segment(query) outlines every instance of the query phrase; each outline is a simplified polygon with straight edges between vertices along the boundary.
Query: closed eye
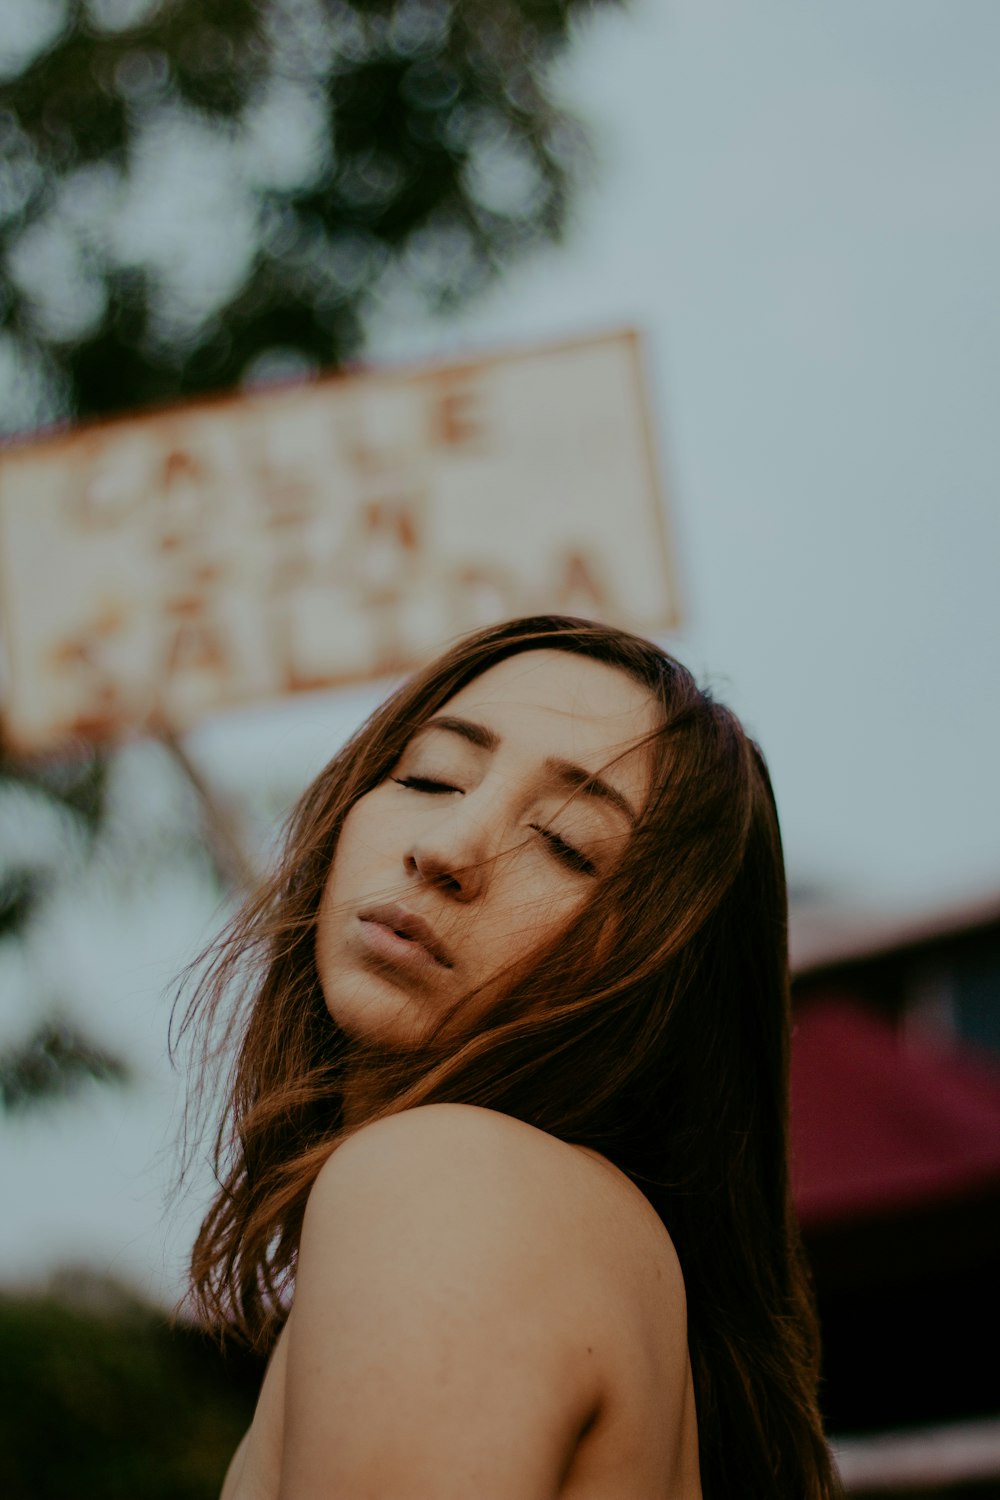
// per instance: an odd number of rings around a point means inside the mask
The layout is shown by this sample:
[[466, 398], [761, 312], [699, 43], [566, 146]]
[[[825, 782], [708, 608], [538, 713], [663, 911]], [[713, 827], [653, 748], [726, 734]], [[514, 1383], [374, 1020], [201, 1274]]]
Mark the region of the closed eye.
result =
[[[574, 872], [589, 876], [596, 875], [596, 866], [587, 856], [570, 844], [552, 829], [536, 824], [530, 824], [531, 829], [539, 834], [555, 857]], [[414, 776], [394, 777], [389, 780], [407, 789], [429, 795], [460, 793], [461, 789], [449, 783], [431, 778]]]
[[456, 792], [460, 789], [448, 783], [433, 779], [413, 776], [399, 777], [394, 777], [389, 778], [395, 783], [408, 789], [427, 794], [436, 794]]
[[551, 829], [533, 823], [530, 827], [540, 835], [557, 859], [576, 872], [590, 876], [596, 875], [596, 867], [592, 861], [580, 851], [568, 843]]

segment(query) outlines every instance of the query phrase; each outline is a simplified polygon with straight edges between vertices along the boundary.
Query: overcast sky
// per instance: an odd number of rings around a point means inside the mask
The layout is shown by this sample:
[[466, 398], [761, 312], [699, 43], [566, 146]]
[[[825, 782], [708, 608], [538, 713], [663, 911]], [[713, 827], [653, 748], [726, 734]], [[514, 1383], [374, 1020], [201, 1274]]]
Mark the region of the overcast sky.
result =
[[[996, 686], [1000, 632], [1000, 401], [1000, 5], [992, 0], [849, 0], [813, 7], [771, 0], [644, 0], [587, 22], [560, 73], [566, 97], [590, 123], [599, 158], [567, 243], [522, 266], [455, 324], [418, 326], [388, 306], [372, 331], [371, 358], [385, 361], [585, 334], [628, 323], [644, 331], [686, 606], [686, 623], [670, 645], [729, 701], [761, 739], [775, 775], [793, 880], [842, 905], [919, 913], [1000, 890], [1000, 698]], [[150, 1164], [176, 1094], [163, 1072], [164, 981], [204, 932], [210, 898], [166, 872], [161, 883], [67, 916], [66, 945], [103, 1038], [127, 1040], [145, 1084], [131, 1095], [104, 1093], [8, 1128], [0, 1194], [16, 1210], [0, 1237], [0, 1270], [25, 1276], [68, 1252], [171, 1291], [194, 1223], [186, 1209], [161, 1220], [161, 1191], [171, 1157]], [[373, 704], [374, 693], [358, 692], [219, 721], [198, 732], [192, 746], [212, 775], [283, 800]], [[104, 954], [94, 952], [93, 931], [108, 932]]]
[[376, 331], [372, 351], [385, 357], [576, 333], [629, 321], [644, 330], [688, 611], [676, 651], [713, 681], [761, 738], [775, 774], [793, 878], [841, 902], [921, 910], [1000, 890], [1000, 274], [1000, 7], [991, 0], [843, 0], [820, 6], [728, 0], [644, 0], [586, 23], [562, 73], [565, 96], [591, 123], [599, 160], [570, 241], [517, 271], [458, 325], [419, 332], [386, 316]]

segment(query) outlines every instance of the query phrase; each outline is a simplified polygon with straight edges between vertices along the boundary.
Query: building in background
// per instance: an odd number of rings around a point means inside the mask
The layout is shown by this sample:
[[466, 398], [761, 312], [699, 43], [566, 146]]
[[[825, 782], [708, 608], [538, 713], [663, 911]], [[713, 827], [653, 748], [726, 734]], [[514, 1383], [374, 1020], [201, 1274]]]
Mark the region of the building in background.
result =
[[873, 1493], [1000, 1481], [1000, 1222], [1000, 898], [914, 926], [889, 929], [864, 921], [836, 932], [814, 920], [798, 929], [792, 1088], [793, 1180], [820, 1309], [824, 1341], [824, 1406], [832, 1432], [852, 1435], [840, 1457], [853, 1493]]

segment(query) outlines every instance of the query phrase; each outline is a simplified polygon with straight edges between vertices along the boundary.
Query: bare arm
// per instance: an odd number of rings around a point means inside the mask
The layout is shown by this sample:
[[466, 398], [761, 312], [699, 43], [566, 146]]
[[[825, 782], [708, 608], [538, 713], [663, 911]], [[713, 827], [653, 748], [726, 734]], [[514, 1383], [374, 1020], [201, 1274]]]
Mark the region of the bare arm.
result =
[[488, 1111], [447, 1104], [410, 1111], [364, 1128], [333, 1155], [313, 1189], [305, 1219], [288, 1340], [285, 1437], [279, 1500], [541, 1500], [553, 1500], [581, 1433], [601, 1405], [595, 1290], [586, 1263], [574, 1252], [573, 1205], [526, 1128]]

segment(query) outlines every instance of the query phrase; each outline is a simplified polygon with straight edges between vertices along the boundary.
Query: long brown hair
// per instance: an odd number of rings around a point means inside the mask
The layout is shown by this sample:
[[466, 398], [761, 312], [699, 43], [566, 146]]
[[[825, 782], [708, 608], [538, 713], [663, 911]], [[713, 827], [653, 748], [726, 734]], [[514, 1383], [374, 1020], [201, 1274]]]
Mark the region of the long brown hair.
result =
[[[363, 1120], [428, 1102], [457, 1101], [490, 1107], [605, 1155], [640, 1186], [672, 1237], [685, 1277], [705, 1500], [741, 1495], [796, 1500], [827, 1500], [838, 1492], [817, 1409], [818, 1336], [789, 1193], [787, 1116], [790, 1019], [783, 859], [773, 794], [762, 754], [730, 711], [712, 699], [677, 661], [644, 639], [604, 626], [561, 616], [507, 621], [467, 637], [395, 692], [316, 778], [290, 818], [283, 859], [266, 887], [239, 912], [212, 952], [185, 1018], [214, 1026], [216, 1054], [235, 1051], [226, 1111], [214, 1145], [219, 1186], [191, 1258], [193, 1301], [204, 1321], [267, 1348], [286, 1315], [306, 1198], [321, 1166], [345, 1134], [343, 1087], [348, 1066], [365, 1081]], [[653, 738], [654, 785], [623, 859], [599, 881], [583, 913], [476, 1027], [399, 1052], [358, 1051], [332, 1020], [322, 997], [314, 953], [317, 910], [346, 813], [390, 773], [414, 731], [466, 684], [505, 658], [540, 647], [580, 653], [628, 673], [654, 695], [662, 718]]]

